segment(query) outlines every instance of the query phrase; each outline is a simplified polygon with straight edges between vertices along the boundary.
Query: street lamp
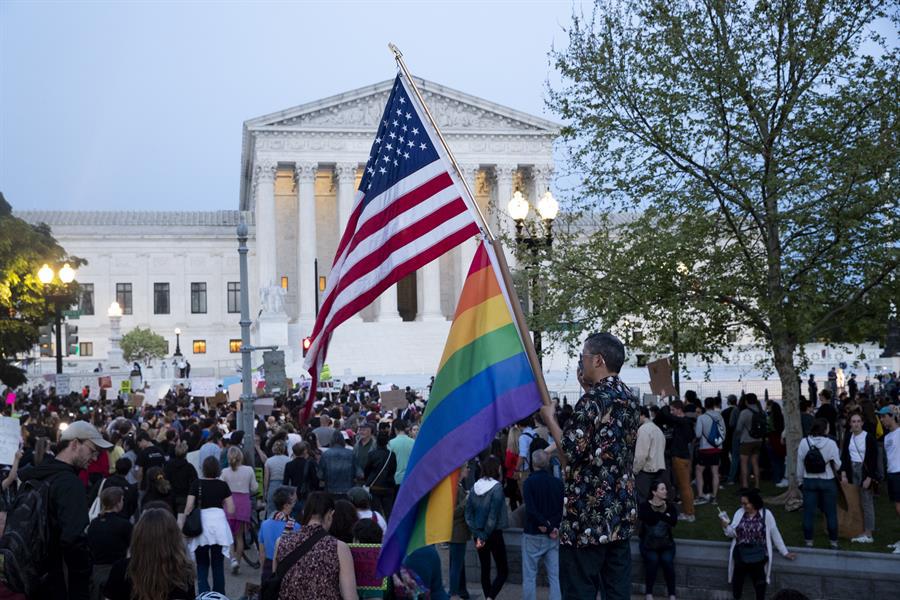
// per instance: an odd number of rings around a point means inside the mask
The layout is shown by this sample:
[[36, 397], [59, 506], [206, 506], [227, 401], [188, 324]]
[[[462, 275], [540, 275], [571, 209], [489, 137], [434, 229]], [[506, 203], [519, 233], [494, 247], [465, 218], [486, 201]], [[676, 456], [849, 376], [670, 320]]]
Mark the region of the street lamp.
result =
[[66, 262], [57, 274], [46, 262], [37, 273], [38, 278], [44, 285], [47, 299], [54, 304], [56, 339], [56, 373], [61, 375], [63, 371], [62, 352], [62, 334], [61, 330], [62, 324], [61, 303], [69, 299], [68, 295], [64, 294], [51, 294], [47, 288], [53, 281], [56, 275], [62, 284], [64, 289], [75, 280], [76, 275], [76, 271]]
[[[531, 299], [531, 316], [537, 316], [540, 312], [537, 277], [538, 273], [539, 255], [541, 249], [549, 250], [552, 246], [552, 224], [559, 212], [559, 204], [548, 189], [537, 203], [537, 212], [543, 224], [543, 236], [539, 236], [526, 232], [525, 223], [529, 213], [530, 205], [520, 191], [516, 190], [506, 207], [510, 217], [515, 221], [516, 233], [515, 239], [518, 252], [527, 250], [530, 256], [529, 265], [526, 267], [530, 274], [529, 281], [529, 295]], [[539, 363], [542, 367], [542, 333], [538, 328], [533, 331], [535, 351]]]
[[173, 357], [181, 357], [182, 355], [180, 347], [180, 336], [182, 332], [180, 328], [176, 327], [174, 331], [176, 335], [176, 348]]
[[672, 345], [674, 385], [678, 399], [681, 399], [680, 388], [680, 360], [678, 346], [679, 313], [682, 302], [681, 294], [683, 278], [689, 274], [690, 270], [684, 262], [679, 261], [676, 265], [677, 285], [679, 292], [679, 298], [674, 311], [673, 319]]

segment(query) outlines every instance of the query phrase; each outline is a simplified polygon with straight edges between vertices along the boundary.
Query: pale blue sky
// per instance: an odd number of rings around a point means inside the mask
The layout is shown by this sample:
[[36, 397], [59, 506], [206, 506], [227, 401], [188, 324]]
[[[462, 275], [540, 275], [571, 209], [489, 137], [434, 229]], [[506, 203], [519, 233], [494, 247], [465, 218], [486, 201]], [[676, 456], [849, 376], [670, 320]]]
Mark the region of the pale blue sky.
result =
[[551, 117], [544, 108], [545, 82], [551, 74], [547, 54], [553, 44], [563, 45], [573, 5], [570, 0], [355, 2], [24, 2], [5, 0], [0, 4], [0, 188], [15, 209], [138, 210], [205, 210], [238, 208], [241, 126], [246, 119], [391, 78], [396, 70], [386, 44], [391, 40], [400, 47], [413, 74], [530, 113]]

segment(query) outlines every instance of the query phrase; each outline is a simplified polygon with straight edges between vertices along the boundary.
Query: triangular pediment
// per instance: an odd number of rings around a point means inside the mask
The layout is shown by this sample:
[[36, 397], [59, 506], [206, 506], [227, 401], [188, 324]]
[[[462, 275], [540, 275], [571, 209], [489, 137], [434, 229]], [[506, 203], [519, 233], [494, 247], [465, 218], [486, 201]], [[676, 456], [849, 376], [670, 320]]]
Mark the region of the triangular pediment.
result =
[[[333, 130], [338, 131], [375, 130], [381, 118], [393, 81], [389, 80], [377, 84], [247, 121], [245, 125], [249, 131], [272, 130]], [[444, 133], [480, 131], [501, 133], [542, 134], [557, 135], [560, 127], [557, 123], [478, 98], [425, 80], [417, 79], [417, 83], [428, 106]]]

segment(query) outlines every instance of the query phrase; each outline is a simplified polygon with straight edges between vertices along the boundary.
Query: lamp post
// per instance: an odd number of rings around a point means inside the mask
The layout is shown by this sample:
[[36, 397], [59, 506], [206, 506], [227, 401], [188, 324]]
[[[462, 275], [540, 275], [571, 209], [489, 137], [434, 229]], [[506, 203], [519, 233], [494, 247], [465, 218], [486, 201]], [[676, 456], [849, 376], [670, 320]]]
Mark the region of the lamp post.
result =
[[71, 282], [75, 280], [76, 272], [67, 262], [62, 266], [56, 274], [48, 264], [44, 264], [38, 272], [38, 279], [44, 284], [47, 298], [54, 306], [56, 349], [56, 373], [60, 375], [63, 371], [62, 350], [62, 335], [61, 328], [62, 322], [61, 303], [69, 298], [64, 294], [53, 294], [49, 292], [49, 286], [57, 275], [65, 290]]
[[176, 358], [183, 356], [180, 347], [180, 342], [181, 328], [176, 327], [174, 331], [176, 335], [176, 348], [173, 357]]
[[681, 398], [680, 389], [680, 361], [678, 345], [678, 336], [680, 309], [682, 301], [681, 293], [682, 289], [681, 283], [684, 277], [689, 273], [689, 269], [685, 263], [679, 261], [676, 266], [677, 285], [679, 292], [679, 297], [673, 315], [672, 351], [673, 355], [673, 370], [675, 390], [679, 400]]
[[123, 313], [122, 309], [118, 302], [112, 302], [107, 311], [107, 315], [110, 321], [110, 349], [108, 353], [108, 363], [110, 368], [116, 368], [124, 364], [124, 359], [123, 352], [120, 345], [121, 339], [120, 324]]
[[[516, 231], [515, 241], [518, 252], [528, 251], [529, 259], [527, 268], [529, 272], [529, 296], [531, 300], [531, 312], [532, 316], [540, 315], [540, 300], [537, 291], [538, 283], [537, 278], [540, 259], [540, 250], [545, 249], [549, 250], [552, 246], [552, 224], [558, 214], [559, 204], [548, 189], [537, 203], [536, 211], [543, 225], [543, 235], [533, 235], [530, 231], [526, 231], [526, 220], [531, 207], [520, 191], [517, 190], [507, 205], [507, 211], [515, 223]], [[542, 332], [536, 327], [533, 332], [535, 350], [539, 364], [542, 368]]]

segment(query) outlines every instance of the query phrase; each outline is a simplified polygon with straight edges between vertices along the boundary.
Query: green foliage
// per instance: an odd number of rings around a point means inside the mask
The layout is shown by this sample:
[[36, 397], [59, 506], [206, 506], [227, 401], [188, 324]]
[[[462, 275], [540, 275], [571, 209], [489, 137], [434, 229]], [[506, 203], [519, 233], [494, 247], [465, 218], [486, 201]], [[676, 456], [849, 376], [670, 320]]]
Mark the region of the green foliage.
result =
[[137, 327], [123, 336], [120, 344], [124, 357], [128, 362], [139, 361], [149, 364], [150, 360], [164, 357], [167, 351], [167, 344], [165, 338], [149, 329]]
[[13, 364], [17, 356], [30, 352], [38, 339], [38, 327], [52, 321], [55, 307], [46, 300], [49, 295], [58, 296], [64, 306], [74, 304], [78, 296], [78, 286], [75, 282], [64, 287], [57, 281], [45, 287], [38, 279], [37, 272], [45, 262], [58, 269], [66, 262], [76, 268], [86, 262], [76, 257], [68, 256], [65, 251], [55, 240], [46, 224], [31, 225], [13, 215], [11, 207], [0, 192], [0, 381], [7, 385], [14, 386], [20, 385], [26, 381], [25, 371]]
[[[598, 3], [590, 19], [575, 15], [568, 46], [552, 55], [564, 80], [550, 95], [550, 104], [569, 124], [564, 130], [573, 170], [583, 175], [581, 206], [589, 216], [607, 222], [597, 231], [563, 226], [551, 270], [546, 313], [557, 319], [622, 330], [624, 316], [641, 325], [651, 345], [665, 346], [675, 323], [689, 349], [710, 356], [736, 335], [749, 334], [767, 347], [784, 386], [789, 442], [799, 439], [796, 376], [798, 346], [808, 341], [855, 342], [882, 335], [890, 298], [899, 296], [893, 277], [900, 259], [900, 102], [900, 51], [872, 32], [875, 21], [897, 28], [897, 5], [879, 0], [728, 2], [721, 0], [656, 0], [642, 3], [614, 0]], [[678, 261], [688, 269], [679, 275]]]

